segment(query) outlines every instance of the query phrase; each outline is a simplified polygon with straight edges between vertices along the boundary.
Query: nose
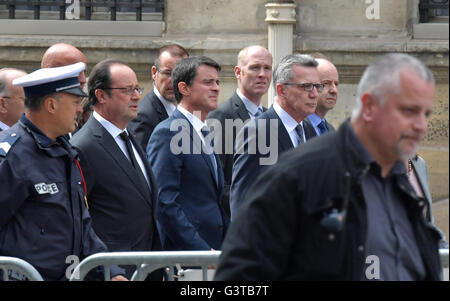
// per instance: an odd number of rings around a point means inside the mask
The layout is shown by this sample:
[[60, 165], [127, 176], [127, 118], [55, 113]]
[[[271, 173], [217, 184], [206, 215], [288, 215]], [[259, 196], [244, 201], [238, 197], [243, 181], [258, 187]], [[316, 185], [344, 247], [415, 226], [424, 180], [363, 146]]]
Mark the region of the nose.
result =
[[310, 91], [309, 96], [312, 98], [317, 98], [319, 94], [318, 90], [316, 89], [318, 88], [314, 88], [312, 89], [314, 90]]
[[420, 116], [414, 120], [413, 126], [414, 130], [421, 133], [425, 133], [426, 132], [428, 127], [427, 122], [427, 116], [424, 114], [420, 114]]

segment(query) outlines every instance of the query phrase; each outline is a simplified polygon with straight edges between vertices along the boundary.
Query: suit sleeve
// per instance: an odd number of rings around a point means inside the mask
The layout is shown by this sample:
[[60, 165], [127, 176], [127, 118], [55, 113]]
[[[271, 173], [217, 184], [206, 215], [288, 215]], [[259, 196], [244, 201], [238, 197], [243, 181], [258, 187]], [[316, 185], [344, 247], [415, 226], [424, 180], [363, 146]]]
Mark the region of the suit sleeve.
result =
[[[158, 188], [158, 207], [157, 218], [159, 225], [158, 229], [164, 246], [167, 239], [180, 250], [207, 250], [211, 249], [207, 242], [201, 237], [195, 227], [187, 217], [180, 203], [181, 174], [183, 171], [183, 154], [176, 155], [172, 151], [170, 146], [174, 133], [165, 127], [157, 127], [150, 139], [146, 149], [148, 158], [156, 179]], [[187, 200], [194, 202], [196, 200]]]
[[250, 126], [254, 128], [250, 122], [238, 134], [236, 140], [236, 152], [234, 156], [234, 160], [232, 172], [232, 180], [230, 194], [230, 204], [231, 218], [233, 219], [239, 208], [245, 201], [244, 197], [248, 189], [258, 175], [261, 169], [259, 158], [260, 156], [256, 153], [249, 150], [249, 145], [257, 146], [257, 135], [256, 131], [248, 130], [248, 137], [244, 137], [244, 133], [247, 134], [247, 130]]

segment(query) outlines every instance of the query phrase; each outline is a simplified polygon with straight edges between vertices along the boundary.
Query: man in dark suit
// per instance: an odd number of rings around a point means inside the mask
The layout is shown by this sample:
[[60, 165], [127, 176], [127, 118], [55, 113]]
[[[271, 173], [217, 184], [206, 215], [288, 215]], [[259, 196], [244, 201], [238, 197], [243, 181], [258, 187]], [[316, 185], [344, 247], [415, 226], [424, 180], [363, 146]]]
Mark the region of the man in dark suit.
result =
[[161, 47], [158, 51], [157, 58], [151, 70], [154, 83], [153, 90], [149, 93], [140, 101], [138, 113], [137, 117], [130, 122], [128, 128], [133, 134], [136, 140], [142, 147], [144, 152], [149, 139], [153, 131], [157, 124], [166, 119], [173, 113], [176, 108], [176, 102], [171, 82], [171, 74], [174, 67], [181, 59], [189, 56], [187, 50], [176, 44], [171, 44]]
[[25, 96], [23, 87], [19, 86], [13, 86], [12, 81], [17, 78], [24, 76], [27, 74], [25, 71], [19, 69], [11, 68], [2, 68], [0, 71], [0, 131], [7, 129], [16, 123], [19, 119], [24, 111]]
[[[98, 63], [93, 69], [89, 78], [89, 98], [94, 107], [93, 114], [86, 124], [75, 134], [71, 141], [80, 154], [80, 162], [87, 185], [87, 200], [95, 231], [108, 247], [110, 251], [148, 251], [161, 249], [160, 239], [157, 231], [155, 218], [157, 195], [157, 187], [152, 171], [140, 146], [126, 130], [127, 123], [137, 116], [138, 104], [142, 91], [139, 87], [135, 72], [124, 62], [110, 59]], [[161, 274], [155, 273], [153, 280], [161, 280]], [[131, 276], [134, 269], [127, 268], [127, 276]]]
[[315, 113], [309, 115], [305, 121], [311, 124], [314, 128], [317, 136], [330, 132], [335, 132], [335, 128], [325, 119], [325, 115], [331, 110], [333, 109], [337, 101], [338, 95], [339, 78], [337, 68], [329, 60], [322, 58], [315, 58], [319, 65], [317, 67], [322, 84], [324, 84], [324, 90], [319, 94], [317, 107]]
[[274, 84], [277, 94], [273, 106], [267, 111], [253, 121], [248, 122], [238, 134], [236, 140], [236, 153], [234, 157], [230, 198], [231, 217], [233, 218], [241, 205], [245, 200], [245, 194], [255, 179], [263, 170], [266, 166], [275, 164], [278, 160], [278, 156], [283, 152], [298, 146], [314, 136], [314, 128], [302, 121], [316, 109], [318, 95], [323, 89], [317, 69], [317, 61], [309, 55], [294, 54], [283, 57], [274, 72]]
[[173, 115], [158, 125], [150, 138], [147, 148], [147, 156], [154, 171], [159, 189], [157, 221], [164, 250], [203, 250], [220, 249], [229, 221], [219, 202], [223, 187], [223, 174], [219, 158], [212, 149], [211, 138], [212, 134], [207, 133], [205, 121], [207, 114], [217, 107], [219, 88], [218, 73], [220, 66], [212, 59], [205, 57], [192, 57], [181, 60], [175, 67], [172, 74], [173, 86], [178, 105]]
[[237, 134], [247, 120], [260, 116], [267, 109], [263, 107], [261, 101], [262, 97], [267, 91], [270, 85], [272, 74], [272, 56], [266, 48], [256, 45], [245, 47], [239, 52], [237, 64], [234, 68], [235, 75], [237, 79], [238, 87], [236, 91], [231, 98], [220, 104], [218, 108], [208, 114], [208, 119], [215, 119], [219, 121], [222, 127], [221, 138], [222, 142], [219, 156], [222, 163], [225, 179], [224, 193], [221, 202], [226, 212], [230, 217], [229, 193], [232, 177], [233, 156], [235, 148], [235, 140]]

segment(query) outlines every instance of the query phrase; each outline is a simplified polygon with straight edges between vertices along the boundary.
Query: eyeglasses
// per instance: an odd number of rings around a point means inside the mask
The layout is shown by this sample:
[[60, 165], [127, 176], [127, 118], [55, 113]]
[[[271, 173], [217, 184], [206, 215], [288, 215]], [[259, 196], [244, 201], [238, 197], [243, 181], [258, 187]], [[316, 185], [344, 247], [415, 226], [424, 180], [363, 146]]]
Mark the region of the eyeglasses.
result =
[[323, 84], [304, 83], [282, 83], [285, 85], [291, 85], [303, 88], [303, 90], [308, 92], [312, 92], [315, 87], [319, 93], [323, 91], [325, 85]]
[[143, 93], [143, 91], [144, 89], [138, 86], [136, 87], [132, 87], [114, 88], [103, 88], [103, 90], [112, 90], [114, 89], [121, 90], [126, 94], [132, 96], [135, 92], [136, 90], [141, 96]]
[[172, 70], [161, 70], [159, 67], [155, 66], [156, 70], [162, 75], [166, 77], [171, 77], [172, 75]]

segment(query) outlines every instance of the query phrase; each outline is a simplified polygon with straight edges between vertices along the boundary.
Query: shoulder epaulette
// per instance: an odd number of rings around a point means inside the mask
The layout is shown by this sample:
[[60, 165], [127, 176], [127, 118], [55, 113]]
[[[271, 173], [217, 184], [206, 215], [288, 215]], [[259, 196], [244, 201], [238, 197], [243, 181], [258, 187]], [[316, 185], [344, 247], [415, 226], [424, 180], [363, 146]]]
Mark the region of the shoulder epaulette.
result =
[[10, 133], [10, 134], [3, 138], [1, 142], [0, 140], [0, 156], [6, 157], [6, 156], [10, 149], [18, 139], [20, 136], [19, 134], [15, 133]]

